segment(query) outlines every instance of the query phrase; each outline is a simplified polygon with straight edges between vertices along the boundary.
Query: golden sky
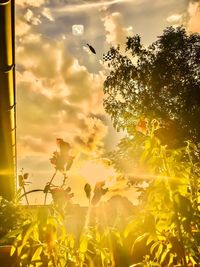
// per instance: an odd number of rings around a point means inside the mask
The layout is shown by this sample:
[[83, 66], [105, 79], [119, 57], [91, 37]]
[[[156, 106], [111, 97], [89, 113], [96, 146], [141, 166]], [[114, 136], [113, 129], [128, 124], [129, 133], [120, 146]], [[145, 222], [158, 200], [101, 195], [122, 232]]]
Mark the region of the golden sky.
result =
[[[157, 35], [161, 35], [164, 28], [171, 25], [185, 25], [190, 32], [200, 32], [200, 18], [199, 1], [173, 0], [111, 0], [105, 1], [83, 0], [16, 0], [16, 52], [17, 102], [17, 131], [18, 153], [18, 172], [22, 168], [29, 172], [32, 185], [28, 188], [43, 188], [54, 170], [49, 162], [49, 158], [56, 149], [56, 138], [61, 138], [71, 143], [77, 154], [76, 162], [69, 176], [69, 183], [73, 188], [75, 195], [75, 202], [84, 203], [85, 199], [83, 188], [85, 182], [94, 180], [103, 178], [114, 177], [114, 171], [93, 159], [101, 156], [102, 151], [111, 150], [119, 139], [121, 134], [116, 134], [111, 124], [110, 119], [103, 109], [103, 82], [107, 74], [107, 69], [102, 63], [102, 58], [111, 45], [123, 44], [127, 35], [138, 34], [142, 37], [143, 43], [147, 45], [155, 40]], [[85, 26], [83, 34], [77, 36], [72, 34], [72, 26], [77, 24]], [[89, 53], [87, 43], [91, 44], [96, 50], [96, 55]], [[94, 138], [91, 148], [87, 148], [87, 141], [92, 135]], [[34, 204], [42, 198], [38, 194], [32, 197]]]

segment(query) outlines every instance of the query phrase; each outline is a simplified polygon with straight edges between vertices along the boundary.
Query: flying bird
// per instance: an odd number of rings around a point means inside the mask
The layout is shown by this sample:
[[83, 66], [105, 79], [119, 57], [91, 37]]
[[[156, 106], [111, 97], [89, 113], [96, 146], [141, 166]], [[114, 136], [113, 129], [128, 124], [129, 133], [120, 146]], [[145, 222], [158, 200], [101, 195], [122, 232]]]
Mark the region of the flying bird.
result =
[[95, 54], [96, 54], [96, 51], [95, 50], [91, 45], [87, 44], [87, 45], [92, 53]]

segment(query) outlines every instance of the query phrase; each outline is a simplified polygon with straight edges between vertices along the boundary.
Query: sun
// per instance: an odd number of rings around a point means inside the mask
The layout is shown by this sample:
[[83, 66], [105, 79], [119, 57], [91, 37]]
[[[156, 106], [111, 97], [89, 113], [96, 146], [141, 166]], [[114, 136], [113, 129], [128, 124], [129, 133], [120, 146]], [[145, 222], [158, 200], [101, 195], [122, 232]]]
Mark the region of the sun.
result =
[[106, 181], [105, 182], [107, 186], [111, 186], [114, 182], [116, 178], [117, 173], [116, 172], [112, 166], [108, 166], [101, 161], [97, 160], [90, 160], [83, 163], [82, 164], [79, 169], [79, 172], [82, 177], [90, 184], [93, 186], [97, 183], [102, 181]]

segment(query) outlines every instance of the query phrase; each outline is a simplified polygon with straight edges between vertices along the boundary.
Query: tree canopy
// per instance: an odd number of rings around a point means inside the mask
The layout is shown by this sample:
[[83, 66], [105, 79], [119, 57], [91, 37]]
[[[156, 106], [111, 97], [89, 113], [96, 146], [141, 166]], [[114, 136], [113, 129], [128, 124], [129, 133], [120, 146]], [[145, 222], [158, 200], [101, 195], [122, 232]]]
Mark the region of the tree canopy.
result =
[[[110, 72], [104, 83], [104, 90], [106, 97], [104, 104], [106, 111], [111, 115], [114, 125], [117, 130], [126, 130], [129, 134], [133, 134], [139, 118], [143, 117], [151, 120], [156, 118], [162, 127], [156, 132], [161, 141], [173, 147], [178, 146], [185, 140], [190, 140], [196, 143], [200, 143], [200, 35], [187, 33], [183, 27], [167, 27], [159, 38], [149, 46], [145, 47], [141, 42], [141, 38], [137, 35], [131, 37], [127, 37], [125, 52], [124, 54], [118, 45], [117, 49], [113, 47], [108, 52], [112, 59], [109, 62]], [[162, 129], [166, 134], [163, 135]]]

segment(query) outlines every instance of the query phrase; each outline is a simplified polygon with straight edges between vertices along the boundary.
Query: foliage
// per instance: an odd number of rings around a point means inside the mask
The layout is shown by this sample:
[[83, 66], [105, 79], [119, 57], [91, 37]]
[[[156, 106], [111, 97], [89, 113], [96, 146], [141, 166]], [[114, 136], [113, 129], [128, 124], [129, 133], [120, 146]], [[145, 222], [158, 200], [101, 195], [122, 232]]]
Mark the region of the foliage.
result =
[[[66, 219], [68, 216], [68, 205], [71, 199], [74, 195], [71, 191], [71, 187], [66, 187], [67, 173], [71, 168], [74, 158], [70, 154], [70, 145], [61, 139], [57, 139], [57, 143], [59, 148], [59, 152], [54, 152], [50, 162], [55, 166], [55, 171], [52, 177], [43, 190], [38, 189], [27, 192], [25, 186], [29, 183], [28, 178], [29, 175], [22, 170], [19, 176], [19, 185], [23, 193], [20, 198], [25, 196], [27, 204], [29, 204], [27, 195], [32, 192], [41, 191], [45, 194], [45, 205], [48, 192], [51, 193], [53, 202], [49, 205], [44, 206], [39, 208], [37, 212], [31, 212], [24, 222], [21, 222], [20, 227], [17, 232], [11, 232], [15, 239], [11, 251], [11, 256], [15, 254], [20, 260], [20, 266], [24, 267], [33, 266], [50, 266], [54, 267], [75, 266], [93, 266], [97, 263], [103, 266], [110, 266], [110, 254], [107, 248], [102, 247], [102, 242], [108, 243], [108, 236], [102, 238], [97, 225], [90, 225], [90, 212], [91, 208], [90, 204], [91, 188], [90, 184], [86, 184], [85, 189], [86, 195], [89, 200], [88, 215], [88, 220], [82, 227], [80, 235], [76, 237], [71, 233], [66, 231]], [[93, 196], [91, 200], [92, 205], [96, 205], [107, 191], [104, 187], [104, 183], [97, 183], [94, 189]], [[59, 186], [55, 186], [53, 183], [58, 171], [63, 175], [63, 183]]]
[[1, 198], [0, 199], [0, 245], [9, 244], [10, 244], [15, 236], [14, 234], [13, 236], [14, 231], [16, 234], [18, 230], [21, 225], [26, 219], [29, 213], [27, 211], [23, 206], [19, 205], [19, 201], [18, 198], [20, 193], [20, 189], [15, 199], [13, 201], [9, 201], [5, 199]]
[[[198, 148], [188, 141], [186, 146], [178, 149], [170, 149], [162, 145], [154, 133], [160, 127], [156, 120], [150, 121], [146, 120], [145, 131], [139, 127], [134, 139], [122, 140], [117, 149], [109, 155], [113, 165], [117, 167], [127, 185], [127, 189], [133, 185], [139, 193], [139, 203], [136, 211], [129, 216], [120, 215], [123, 209], [119, 210], [117, 206], [106, 207], [106, 203], [98, 205], [102, 197], [110, 189], [104, 188], [104, 183], [97, 183], [93, 190], [88, 183], [84, 188], [89, 205], [85, 213], [78, 219], [83, 221], [78, 235], [68, 229], [67, 224], [71, 217], [68, 205], [72, 196], [71, 187], [56, 187], [51, 183], [48, 189], [54, 198], [51, 205], [40, 207], [36, 213], [32, 212], [16, 226], [19, 230], [9, 233], [15, 239], [11, 251], [11, 255], [16, 254], [20, 260], [20, 266], [40, 266], [44, 267], [49, 266], [55, 267], [74, 266], [102, 267], [157, 266], [163, 267], [172, 266], [194, 266], [200, 262], [199, 252], [200, 238], [199, 177], [200, 169]], [[117, 166], [121, 156], [132, 163], [132, 173], [126, 173], [124, 168]], [[145, 170], [140, 174], [134, 175], [134, 169]], [[117, 213], [111, 213], [115, 208]]]
[[73, 237], [67, 235], [62, 220], [58, 213], [55, 217], [54, 211], [46, 207], [39, 210], [38, 214], [35, 218], [28, 221], [22, 226], [21, 233], [17, 237], [12, 249], [11, 254], [17, 251], [17, 255], [21, 258], [20, 266], [65, 266], [67, 261], [68, 262], [74, 257], [73, 252], [74, 242]]
[[[80, 236], [76, 237], [71, 233], [67, 232], [65, 224], [67, 215], [66, 210], [60, 208], [61, 200], [59, 195], [59, 202], [56, 200], [54, 205], [44, 206], [39, 209], [37, 213], [32, 213], [23, 224], [20, 225], [20, 229], [17, 233], [11, 251], [11, 257], [15, 252], [20, 260], [20, 266], [24, 267], [33, 266], [43, 266], [41, 267], [50, 266], [54, 267], [75, 266], [111, 266], [111, 256], [107, 247], [109, 238], [108, 239], [109, 232], [101, 229], [96, 224], [92, 225], [83, 226]], [[66, 201], [64, 195], [62, 201]]]
[[91, 204], [94, 205], [98, 204], [102, 197], [104, 195], [108, 192], [108, 188], [104, 188], [105, 184], [104, 180], [103, 182], [100, 182], [96, 183], [96, 184], [93, 191], [93, 197], [91, 198], [91, 191], [92, 191], [91, 187], [87, 182], [85, 185], [84, 189], [86, 196], [89, 200], [89, 201], [91, 200]]
[[164, 30], [163, 35], [158, 37], [158, 40], [148, 47], [143, 46], [138, 35], [127, 38], [126, 47], [126, 53], [121, 52], [120, 47], [114, 48], [113, 46], [108, 53], [112, 59], [109, 61], [110, 73], [107, 77], [104, 84], [104, 91], [107, 97], [104, 102], [105, 109], [110, 115], [117, 130], [124, 129], [132, 136], [139, 118], [142, 116], [149, 119], [155, 118], [161, 122], [163, 129], [158, 132], [159, 137], [163, 143], [175, 148], [183, 145], [183, 140], [190, 140], [193, 142], [200, 142], [200, 130], [199, 126], [200, 110], [200, 36], [197, 34], [188, 34], [183, 27], [169, 27]]
[[[142, 211], [138, 217], [128, 223], [124, 233], [126, 238], [133, 241], [131, 247], [133, 262], [143, 264], [151, 264], [143, 266], [188, 266], [191, 264], [200, 262], [199, 252], [200, 242], [200, 210], [199, 206], [200, 196], [199, 192], [200, 187], [199, 178], [200, 172], [199, 155], [199, 151], [194, 144], [187, 142], [186, 146], [178, 149], [170, 149], [162, 145], [154, 133], [158, 126], [157, 122], [154, 120], [147, 124], [146, 135], [139, 131], [135, 136], [133, 140], [126, 138], [120, 143], [117, 150], [110, 154], [113, 164], [124, 173], [124, 179], [127, 179], [127, 186], [135, 186], [140, 194], [140, 202], [139, 206]], [[123, 165], [119, 168], [118, 163], [124, 158], [129, 161], [132, 168], [132, 173], [126, 173]], [[138, 169], [144, 171], [138, 176]]]
[[71, 168], [74, 158], [71, 154], [71, 148], [70, 144], [64, 141], [63, 140], [63, 139], [58, 138], [57, 140], [57, 144], [59, 148], [59, 151], [55, 151], [53, 154], [53, 156], [50, 160], [50, 162], [54, 165], [56, 170], [63, 171], [67, 171]]
[[127, 187], [134, 186], [139, 194], [139, 207], [141, 211], [138, 215], [129, 221], [124, 231], [125, 243], [127, 242], [131, 255], [133, 266], [192, 266], [199, 264], [200, 231], [199, 184], [200, 167], [199, 162], [199, 152], [200, 134], [199, 123], [200, 111], [199, 107], [200, 97], [200, 70], [199, 66], [200, 44], [200, 36], [196, 34], [187, 34], [184, 28], [180, 27], [176, 28], [170, 27], [165, 29], [163, 35], [155, 42], [147, 48], [143, 46], [138, 35], [127, 38], [125, 54], [119, 47], [112, 47], [109, 52], [111, 60], [109, 61], [110, 73], [104, 84], [104, 91], [106, 95], [104, 102], [105, 109], [111, 116], [114, 126], [118, 130], [125, 130], [126, 135], [120, 142], [117, 148], [107, 156], [112, 160], [113, 164], [127, 183]]

